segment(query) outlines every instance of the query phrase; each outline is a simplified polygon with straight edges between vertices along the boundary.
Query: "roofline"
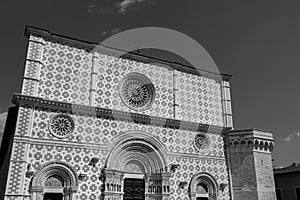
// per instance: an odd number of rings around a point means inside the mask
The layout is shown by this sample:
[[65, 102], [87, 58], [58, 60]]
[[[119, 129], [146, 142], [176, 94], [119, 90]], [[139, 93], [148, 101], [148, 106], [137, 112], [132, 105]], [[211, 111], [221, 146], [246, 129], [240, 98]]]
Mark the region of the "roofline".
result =
[[[119, 52], [126, 53], [125, 58], [139, 60], [148, 63], [152, 62], [156, 62], [165, 65], [170, 66], [175, 69], [193, 74], [199, 75], [203, 76], [203, 73], [208, 77], [216, 79], [219, 77], [221, 77], [223, 81], [230, 81], [233, 76], [228, 74], [220, 74], [204, 70], [195, 69], [193, 66], [185, 65], [181, 63], [174, 62], [167, 60], [157, 58], [132, 52], [127, 52], [123, 50], [105, 46], [104, 45], [75, 38], [61, 35], [59, 34], [53, 33], [48, 30], [26, 25], [24, 35], [29, 38], [31, 35], [35, 35], [43, 37], [43, 38], [56, 40], [56, 41], [73, 45], [84, 49], [90, 51], [94, 50], [97, 46], [97, 50], [101, 50], [101, 52], [114, 53]], [[199, 71], [203, 72], [200, 74]]]
[[283, 167], [277, 167], [273, 168], [273, 173], [276, 174], [283, 174], [287, 173], [300, 172], [300, 164], [298, 163], [292, 163], [291, 165]]

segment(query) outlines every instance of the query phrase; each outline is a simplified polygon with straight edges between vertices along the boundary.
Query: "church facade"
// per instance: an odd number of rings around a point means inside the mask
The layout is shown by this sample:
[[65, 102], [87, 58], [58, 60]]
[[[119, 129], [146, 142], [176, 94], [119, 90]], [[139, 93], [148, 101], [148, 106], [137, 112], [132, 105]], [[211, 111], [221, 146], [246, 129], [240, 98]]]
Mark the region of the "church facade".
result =
[[276, 199], [271, 158], [273, 143], [272, 133], [256, 129], [238, 130], [233, 129], [229, 75], [223, 75], [218, 78], [215, 74], [207, 72], [201, 74], [187, 66], [129, 53], [126, 57], [116, 57], [112, 48], [99, 48], [95, 51], [94, 44], [54, 34], [42, 29], [26, 27], [25, 35], [29, 38], [21, 93], [13, 96], [14, 107], [10, 108], [1, 148], [0, 199], [7, 200], [72, 200], [76, 199], [135, 200], [219, 200], [260, 199], [269, 200]]

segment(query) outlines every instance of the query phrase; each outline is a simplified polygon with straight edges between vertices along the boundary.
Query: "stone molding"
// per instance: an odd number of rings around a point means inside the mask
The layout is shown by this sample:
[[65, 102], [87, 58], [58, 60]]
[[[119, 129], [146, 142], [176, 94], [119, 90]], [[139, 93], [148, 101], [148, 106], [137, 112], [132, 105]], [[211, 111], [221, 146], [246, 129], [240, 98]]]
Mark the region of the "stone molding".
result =
[[274, 141], [273, 137], [272, 132], [263, 130], [255, 129], [247, 129], [243, 130], [233, 130], [228, 132], [227, 144], [229, 149], [229, 151], [255, 151], [263, 153], [270, 153], [273, 151], [274, 145]]
[[227, 132], [231, 128], [228, 128], [199, 123], [190, 122], [174, 119], [158, 117], [141, 114], [115, 110], [97, 107], [87, 106], [56, 101], [48, 100], [42, 98], [30, 96], [19, 94], [14, 94], [12, 101], [15, 105], [22, 106], [40, 107], [44, 108], [55, 109], [59, 109], [73, 113], [80, 113], [87, 114], [96, 115], [97, 118], [101, 118], [115, 120], [126, 121], [146, 125], [151, 125], [174, 129], [186, 130], [207, 133], [218, 134], [223, 134]]

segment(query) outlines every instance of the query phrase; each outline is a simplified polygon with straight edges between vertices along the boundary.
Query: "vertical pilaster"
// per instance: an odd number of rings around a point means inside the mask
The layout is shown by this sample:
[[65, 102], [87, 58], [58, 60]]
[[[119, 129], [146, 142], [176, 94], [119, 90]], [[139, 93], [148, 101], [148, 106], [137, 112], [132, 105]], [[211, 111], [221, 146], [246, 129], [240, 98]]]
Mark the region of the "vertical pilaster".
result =
[[92, 62], [91, 79], [90, 88], [89, 93], [90, 91], [89, 101], [89, 105], [91, 106], [95, 106], [95, 101], [96, 87], [97, 71], [98, 71], [97, 68], [97, 62], [99, 58], [98, 59], [98, 54], [97, 52], [93, 52]]
[[[28, 187], [30, 183], [30, 177], [25, 176], [26, 171], [29, 164], [28, 160], [28, 154], [30, 146], [29, 143], [22, 140], [31, 136], [31, 131], [33, 119], [33, 113], [34, 107], [29, 107], [23, 106], [18, 108], [19, 109], [15, 131], [13, 145], [9, 167], [7, 183], [5, 193], [6, 198], [11, 198], [12, 196], [16, 198], [24, 198], [29, 196]], [[43, 64], [42, 62], [44, 43], [44, 38], [31, 35], [29, 37], [28, 48], [25, 63], [25, 68], [21, 92], [23, 95], [34, 96], [38, 96], [38, 87], [40, 75], [40, 71]]]
[[179, 106], [178, 101], [179, 103], [178, 98], [178, 94], [177, 96], [178, 91], [178, 87], [177, 83], [178, 79], [178, 71], [174, 69], [173, 72], [173, 102], [174, 100], [173, 105], [174, 110], [173, 111], [174, 115], [174, 119], [178, 119], [178, 112]]
[[227, 81], [222, 81], [221, 87], [222, 95], [223, 114], [224, 126], [232, 128], [233, 126], [232, 108], [231, 96], [230, 89], [230, 83]]
[[22, 88], [21, 93], [25, 95], [36, 96], [37, 96], [37, 92], [38, 86], [41, 67], [43, 65], [42, 60], [44, 44], [45, 42], [43, 38], [30, 35], [29, 40], [27, 54], [25, 64], [25, 72], [24, 72]]

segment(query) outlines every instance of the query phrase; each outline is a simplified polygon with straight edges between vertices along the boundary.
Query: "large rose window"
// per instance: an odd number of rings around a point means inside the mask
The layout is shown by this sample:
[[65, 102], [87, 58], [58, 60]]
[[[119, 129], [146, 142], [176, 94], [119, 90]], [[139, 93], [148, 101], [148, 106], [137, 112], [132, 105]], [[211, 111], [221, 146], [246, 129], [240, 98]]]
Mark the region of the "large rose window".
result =
[[155, 96], [155, 90], [154, 86], [150, 80], [145, 76], [139, 73], [130, 73], [125, 76], [121, 81], [119, 85], [119, 92], [122, 100], [125, 105], [134, 110], [135, 110], [139, 111], [148, 109], [152, 104], [154, 100]]

